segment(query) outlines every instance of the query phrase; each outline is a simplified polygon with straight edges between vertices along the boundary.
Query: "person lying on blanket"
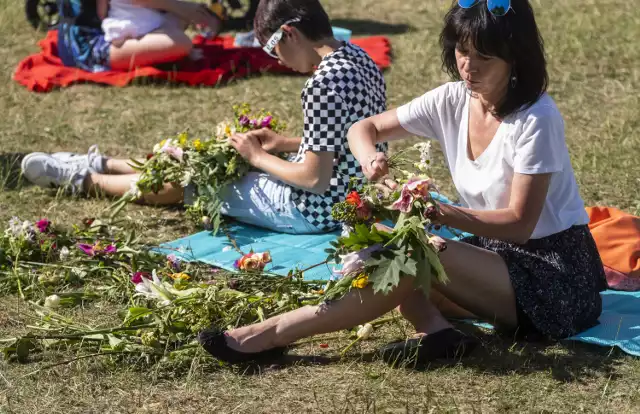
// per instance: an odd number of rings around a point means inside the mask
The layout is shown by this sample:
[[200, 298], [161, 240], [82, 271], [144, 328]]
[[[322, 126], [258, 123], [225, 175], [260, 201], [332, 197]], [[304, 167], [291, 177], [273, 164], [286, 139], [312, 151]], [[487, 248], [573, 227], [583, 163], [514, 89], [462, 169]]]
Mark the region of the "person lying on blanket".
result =
[[177, 61], [190, 55], [193, 47], [191, 39], [186, 35], [182, 22], [190, 22], [208, 27], [212, 32], [217, 33], [221, 26], [221, 19], [207, 9], [204, 5], [182, 0], [58, 0], [61, 22], [58, 28], [58, 53], [65, 66], [76, 67], [91, 72], [100, 72], [114, 70], [128, 71], [138, 67]]
[[[477, 318], [520, 333], [557, 339], [571, 336], [596, 325], [603, 305], [599, 293], [607, 288], [602, 263], [587, 225], [588, 219], [578, 190], [565, 141], [563, 118], [551, 97], [546, 92], [548, 78], [542, 40], [535, 21], [533, 9], [527, 0], [458, 1], [447, 14], [440, 38], [444, 68], [457, 81], [443, 85], [401, 107], [356, 123], [348, 132], [348, 142], [369, 180], [384, 180], [388, 170], [386, 155], [375, 150], [378, 144], [411, 135], [438, 139], [464, 206], [440, 205], [439, 223], [477, 235], [458, 242], [450, 240], [439, 256], [450, 282], [434, 286], [428, 299], [408, 276], [388, 295], [374, 294], [371, 287], [354, 290], [340, 300], [317, 306], [309, 306], [248, 326], [224, 332], [214, 329], [200, 333], [200, 344], [217, 359], [236, 362], [275, 357], [290, 344], [303, 337], [351, 328], [372, 320], [398, 307], [402, 315], [416, 327], [417, 337], [383, 347], [379, 354], [389, 363], [409, 362], [422, 366], [437, 358], [459, 358], [472, 350], [477, 341], [452, 327], [437, 307], [454, 310], [456, 317]], [[387, 191], [396, 184], [388, 180]]]
[[[260, 4], [254, 22], [256, 33], [266, 52], [294, 70], [306, 73], [313, 72], [302, 90], [304, 129], [302, 138], [288, 138], [265, 129], [232, 136], [231, 143], [259, 172], [252, 172], [226, 190], [221, 212], [244, 222], [286, 233], [317, 233], [336, 229], [339, 225], [331, 216], [332, 205], [345, 198], [351, 177], [363, 177], [361, 168], [349, 149], [346, 138], [349, 127], [358, 120], [386, 111], [386, 86], [381, 72], [369, 56], [359, 47], [334, 40], [329, 18], [318, 0], [263, 0]], [[113, 159], [100, 155], [94, 146], [87, 155], [64, 153], [51, 154], [33, 153], [24, 158], [22, 165], [24, 177], [44, 187], [69, 185], [74, 192], [101, 193], [116, 196], [126, 193], [137, 176], [127, 160]], [[146, 202], [156, 204], [175, 204], [192, 199], [192, 189], [168, 184], [157, 194], [144, 195]], [[271, 153], [298, 151], [297, 155], [289, 162]], [[378, 149], [384, 153], [386, 146], [381, 144]]]

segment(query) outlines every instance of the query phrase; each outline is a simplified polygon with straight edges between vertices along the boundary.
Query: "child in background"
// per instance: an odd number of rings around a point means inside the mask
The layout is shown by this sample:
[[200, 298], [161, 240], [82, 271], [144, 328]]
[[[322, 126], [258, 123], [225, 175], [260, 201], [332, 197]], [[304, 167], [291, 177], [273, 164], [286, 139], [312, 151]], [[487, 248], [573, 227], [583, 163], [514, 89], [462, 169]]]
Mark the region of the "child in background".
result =
[[[369, 56], [360, 47], [335, 40], [330, 20], [318, 0], [262, 0], [258, 8], [254, 24], [257, 37], [266, 52], [290, 68], [302, 73], [312, 73], [302, 91], [302, 107], [304, 119], [303, 136], [293, 138], [281, 136], [268, 129], [233, 135], [229, 141], [257, 171], [250, 173], [223, 191], [221, 212], [243, 222], [285, 233], [303, 234], [316, 233], [332, 230], [340, 226], [331, 215], [331, 206], [346, 197], [351, 177], [363, 177], [361, 166], [351, 153], [346, 137], [350, 126], [360, 120], [383, 112], [386, 108], [386, 86], [381, 72]], [[69, 186], [74, 192], [101, 193], [119, 197], [129, 191], [132, 182], [139, 176], [129, 165], [129, 160], [112, 159], [100, 155], [93, 146], [88, 155], [64, 153], [53, 154], [33, 153], [24, 158], [22, 166], [24, 177], [43, 187]], [[153, 204], [177, 204], [189, 201], [193, 192], [190, 187], [183, 188], [178, 185], [167, 184], [158, 194], [146, 194], [143, 201]], [[272, 153], [298, 152], [291, 161], [285, 161]], [[379, 145], [378, 150], [385, 151], [386, 145]]]

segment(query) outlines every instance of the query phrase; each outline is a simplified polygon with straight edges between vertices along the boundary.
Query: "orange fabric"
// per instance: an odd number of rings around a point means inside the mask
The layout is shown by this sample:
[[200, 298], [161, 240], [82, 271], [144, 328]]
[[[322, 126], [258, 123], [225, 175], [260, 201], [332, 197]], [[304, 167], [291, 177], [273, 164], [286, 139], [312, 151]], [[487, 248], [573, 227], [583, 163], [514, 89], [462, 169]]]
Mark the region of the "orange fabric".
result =
[[[204, 58], [196, 62], [186, 60], [177, 64], [177, 69], [166, 70], [156, 67], [143, 67], [131, 72], [114, 71], [97, 73], [88, 72], [75, 68], [65, 67], [58, 56], [57, 45], [57, 31], [48, 31], [46, 38], [38, 43], [42, 51], [24, 59], [19, 64], [13, 78], [33, 92], [48, 92], [57, 87], [66, 87], [76, 83], [96, 83], [122, 87], [127, 85], [137, 78], [144, 77], [192, 85], [216, 86], [227, 81], [265, 72], [291, 73], [289, 69], [281, 65], [258, 48], [239, 48], [233, 46], [234, 38], [229, 36], [207, 40], [200, 36], [196, 36], [193, 41], [194, 45], [203, 49]], [[373, 36], [368, 38], [352, 39], [353, 43], [363, 48], [382, 70], [391, 65], [391, 49], [389, 39], [384, 36]]]
[[[586, 209], [590, 219], [589, 227], [595, 240], [604, 265], [609, 271], [607, 275], [611, 287], [622, 286], [634, 286], [634, 290], [640, 290], [640, 217], [636, 217], [614, 208], [606, 207], [591, 207]], [[632, 290], [628, 287], [623, 290]]]

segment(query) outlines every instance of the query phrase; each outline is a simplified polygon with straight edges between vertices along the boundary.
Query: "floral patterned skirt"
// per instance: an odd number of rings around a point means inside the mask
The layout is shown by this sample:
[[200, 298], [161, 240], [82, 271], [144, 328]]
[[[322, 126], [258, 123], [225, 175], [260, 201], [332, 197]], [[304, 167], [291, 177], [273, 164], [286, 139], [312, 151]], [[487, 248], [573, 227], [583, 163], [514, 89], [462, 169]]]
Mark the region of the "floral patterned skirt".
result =
[[506, 263], [515, 293], [518, 316], [518, 334], [526, 338], [543, 336], [553, 339], [565, 338], [576, 334], [596, 325], [602, 309], [602, 301], [599, 293], [607, 288], [606, 280], [603, 266], [593, 238], [587, 225], [572, 227], [559, 233], [540, 239], [533, 239], [522, 245], [475, 236], [462, 239], [463, 242], [498, 253]]

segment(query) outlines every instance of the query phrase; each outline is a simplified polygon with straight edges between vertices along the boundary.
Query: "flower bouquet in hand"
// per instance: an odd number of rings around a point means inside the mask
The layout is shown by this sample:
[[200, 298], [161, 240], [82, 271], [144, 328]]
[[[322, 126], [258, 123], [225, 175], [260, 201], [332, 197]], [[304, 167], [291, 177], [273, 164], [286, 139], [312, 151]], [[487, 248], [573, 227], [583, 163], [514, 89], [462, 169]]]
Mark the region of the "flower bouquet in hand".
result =
[[209, 139], [191, 139], [187, 132], [179, 134], [176, 138], [164, 140], [155, 146], [152, 152], [144, 162], [132, 160], [132, 167], [140, 173], [139, 179], [133, 183], [129, 192], [120, 200], [112, 206], [112, 217], [118, 214], [126, 203], [138, 200], [145, 194], [159, 192], [168, 183], [181, 187], [193, 186], [196, 197], [189, 209], [191, 217], [210, 225], [216, 233], [221, 222], [220, 208], [222, 200], [218, 196], [224, 187], [243, 177], [252, 167], [228, 142], [233, 134], [268, 128], [276, 132], [282, 132], [287, 126], [268, 112], [262, 111], [253, 114], [248, 104], [233, 107], [234, 117], [232, 121], [221, 122], [217, 127], [215, 136]]
[[[388, 293], [399, 284], [401, 277], [413, 277], [416, 285], [428, 295], [432, 281], [445, 282], [447, 278], [438, 256], [445, 247], [444, 241], [438, 237], [428, 235], [425, 229], [432, 226], [439, 212], [437, 204], [429, 192], [436, 189], [432, 179], [425, 177], [403, 178], [394, 190], [384, 189], [374, 184], [364, 185], [361, 191], [349, 193], [344, 201], [333, 205], [332, 214], [335, 219], [343, 223], [343, 235], [328, 249], [329, 259], [342, 264], [342, 269], [336, 272], [338, 279], [331, 282], [325, 289], [325, 299], [331, 300], [341, 297], [353, 288], [362, 288], [371, 284], [375, 292]], [[385, 229], [378, 223], [387, 220], [395, 223], [394, 227]], [[401, 157], [394, 161], [402, 161]]]

